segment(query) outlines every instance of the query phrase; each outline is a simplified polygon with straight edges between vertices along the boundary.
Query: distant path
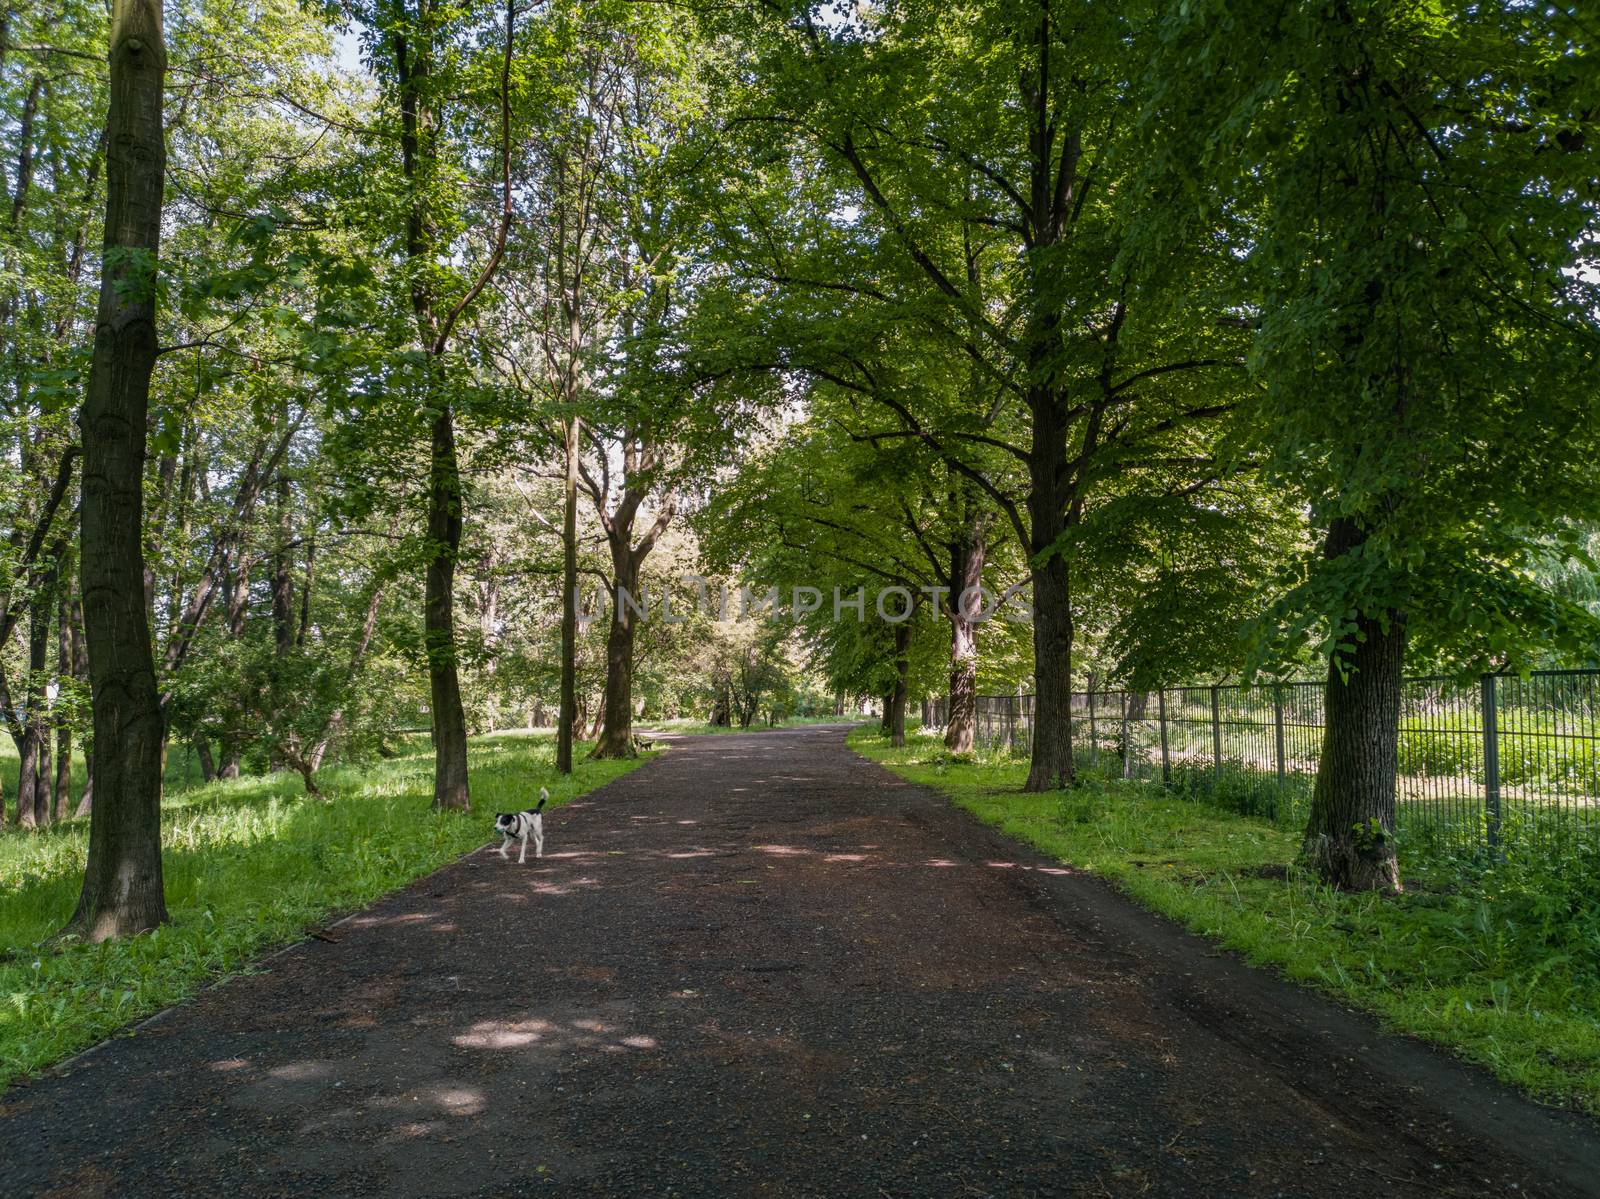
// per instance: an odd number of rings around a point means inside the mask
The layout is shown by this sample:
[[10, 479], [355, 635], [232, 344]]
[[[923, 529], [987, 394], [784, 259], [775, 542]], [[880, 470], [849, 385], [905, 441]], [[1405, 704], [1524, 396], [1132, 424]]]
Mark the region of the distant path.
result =
[[843, 748], [841, 729], [815, 728], [680, 740], [655, 763], [547, 816], [548, 856], [521, 868], [481, 851], [335, 928], [336, 944], [313, 940], [81, 1060], [69, 1074], [17, 1087], [0, 1104], [0, 1193], [18, 1195], [572, 1195], [661, 1196], [1268, 1195], [1571, 1196], [1600, 1193], [1600, 1144], [1592, 1124], [1540, 1110], [1436, 1052], [1375, 1033], [1369, 1021], [1259, 973], [1136, 908], [1094, 880], [1064, 872]]

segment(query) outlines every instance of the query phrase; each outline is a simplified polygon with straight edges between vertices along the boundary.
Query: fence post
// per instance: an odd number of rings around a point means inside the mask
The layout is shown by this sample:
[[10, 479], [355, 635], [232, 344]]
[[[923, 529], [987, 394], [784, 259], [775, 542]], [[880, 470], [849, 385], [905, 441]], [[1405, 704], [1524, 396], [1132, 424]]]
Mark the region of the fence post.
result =
[[1488, 847], [1495, 851], [1499, 846], [1501, 830], [1501, 805], [1498, 751], [1497, 689], [1495, 676], [1486, 674], [1481, 679], [1484, 750], [1484, 781], [1487, 822], [1486, 831]]
[[1087, 704], [1089, 727], [1089, 745], [1092, 749], [1097, 746], [1096, 733], [1096, 723], [1094, 689], [1094, 678], [1092, 674], [1088, 680]]
[[1210, 689], [1214, 759], [1214, 774], [1216, 779], [1220, 784], [1222, 772], [1222, 761], [1220, 725], [1219, 686], [1213, 684]]
[[1170, 760], [1168, 744], [1167, 715], [1165, 697], [1165, 689], [1161, 687], [1158, 691], [1158, 709], [1163, 785], [1170, 785]]
[[1280, 790], [1286, 785], [1286, 778], [1284, 715], [1281, 683], [1273, 683], [1275, 734], [1275, 745], [1277, 777]]

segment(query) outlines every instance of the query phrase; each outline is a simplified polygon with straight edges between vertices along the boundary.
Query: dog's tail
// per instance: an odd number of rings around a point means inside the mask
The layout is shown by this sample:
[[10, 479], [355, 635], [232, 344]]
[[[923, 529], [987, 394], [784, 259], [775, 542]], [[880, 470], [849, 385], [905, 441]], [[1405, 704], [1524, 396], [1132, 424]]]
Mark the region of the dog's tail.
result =
[[549, 798], [549, 794], [547, 788], [541, 787], [540, 792], [540, 798], [537, 805], [533, 809], [534, 812], [540, 812]]

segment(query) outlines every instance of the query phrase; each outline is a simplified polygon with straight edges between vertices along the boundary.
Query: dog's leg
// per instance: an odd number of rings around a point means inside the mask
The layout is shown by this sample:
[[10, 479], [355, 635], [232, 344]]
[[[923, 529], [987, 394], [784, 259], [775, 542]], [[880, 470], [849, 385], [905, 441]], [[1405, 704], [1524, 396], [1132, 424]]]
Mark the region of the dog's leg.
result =
[[542, 830], [535, 830], [534, 834], [536, 850], [536, 858], [542, 858], [542, 853], [544, 841]]
[[525, 863], [528, 838], [525, 833], [521, 839], [521, 849], [518, 860], [520, 865]]
[[503, 860], [508, 860], [507, 848], [511, 842], [512, 838], [508, 837], [503, 837], [502, 845], [499, 849], [499, 853]]

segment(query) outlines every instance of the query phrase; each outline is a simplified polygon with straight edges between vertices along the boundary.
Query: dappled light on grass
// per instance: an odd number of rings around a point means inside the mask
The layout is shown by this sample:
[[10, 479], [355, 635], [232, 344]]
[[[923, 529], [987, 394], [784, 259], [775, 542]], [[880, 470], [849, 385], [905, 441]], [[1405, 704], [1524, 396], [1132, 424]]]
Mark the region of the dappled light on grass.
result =
[[[492, 812], [522, 808], [546, 785], [556, 803], [608, 781], [648, 760], [583, 762], [569, 779], [553, 773], [553, 743], [547, 739], [499, 735], [473, 742], [473, 813], [434, 813], [429, 806], [432, 764], [424, 746], [384, 762], [330, 768], [319, 775], [327, 801], [306, 798], [297, 775], [228, 780], [168, 797], [163, 806], [164, 873], [171, 924], [126, 942], [48, 950], [36, 948], [65, 922], [77, 900], [87, 843], [87, 820], [72, 822], [43, 836], [12, 831], [0, 834], [0, 1086], [19, 1072], [38, 1068], [187, 995], [203, 983], [239, 969], [263, 949], [295, 939], [334, 913], [356, 908], [492, 840]], [[387, 918], [447, 936], [457, 927], [433, 914]], [[594, 884], [581, 878], [550, 894]]]

